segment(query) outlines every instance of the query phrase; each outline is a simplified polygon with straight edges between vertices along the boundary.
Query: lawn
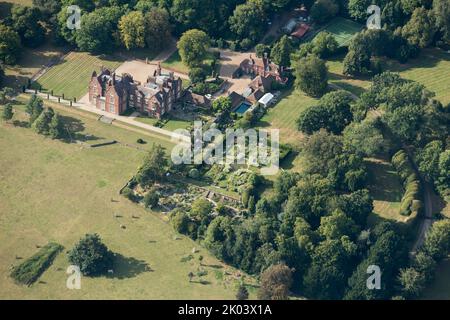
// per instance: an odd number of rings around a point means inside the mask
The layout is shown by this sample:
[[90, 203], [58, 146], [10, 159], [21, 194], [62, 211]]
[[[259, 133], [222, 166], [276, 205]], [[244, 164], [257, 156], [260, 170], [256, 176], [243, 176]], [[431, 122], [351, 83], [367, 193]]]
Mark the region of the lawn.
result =
[[374, 200], [374, 211], [375, 215], [369, 216], [369, 224], [374, 224], [381, 218], [398, 221], [403, 221], [405, 217], [400, 215], [399, 212], [400, 204], [403, 193], [403, 187], [400, 179], [395, 170], [389, 162], [379, 159], [370, 158], [365, 160], [369, 171], [369, 180], [367, 188], [369, 189], [370, 193]]
[[[189, 67], [184, 64], [179, 54], [178, 50], [176, 50], [172, 55], [161, 64], [162, 68], [163, 68], [175, 71], [180, 73], [187, 74], [189, 73]], [[213, 53], [210, 52], [204, 61], [204, 63], [206, 66], [213, 60], [214, 60]], [[219, 66], [216, 66], [216, 67], [218, 71]], [[208, 70], [207, 66], [206, 68], [205, 70]]]
[[123, 61], [119, 59], [95, 56], [87, 53], [71, 52], [59, 63], [52, 67], [41, 77], [36, 82], [46, 90], [53, 90], [55, 95], [60, 95], [64, 94], [66, 98], [72, 98], [74, 97], [78, 99], [84, 96], [88, 90], [89, 81], [94, 70], [99, 71], [102, 66], [112, 69], [116, 69]]
[[5, 70], [5, 76], [4, 85], [20, 90], [22, 86], [27, 84], [29, 78], [30, 78], [35, 74], [44, 66], [53, 61], [57, 61], [63, 54], [64, 48], [57, 47], [49, 43], [47, 43], [35, 49], [22, 48], [20, 58], [15, 66], [4, 66]]
[[161, 64], [162, 68], [164, 68], [176, 71], [181, 73], [188, 74], [189, 72], [189, 68], [183, 63], [179, 54], [178, 50], [177, 50], [166, 60]]
[[[162, 128], [170, 131], [174, 131], [177, 129], [185, 129], [190, 126], [192, 125], [192, 123], [188, 121], [172, 118], [166, 122], [162, 127]], [[154, 126], [158, 121], [158, 119], [153, 118], [149, 117], [141, 116], [134, 119], [137, 121]]]
[[270, 109], [265, 116], [263, 116], [257, 126], [263, 129], [280, 129], [280, 143], [289, 143], [298, 146], [302, 138], [302, 133], [298, 131], [296, 121], [303, 110], [307, 107], [316, 103], [317, 99], [309, 97], [302, 92], [294, 89], [283, 94], [280, 98], [280, 102]]
[[343, 61], [346, 55], [339, 55], [326, 61], [329, 73], [329, 83], [335, 84], [343, 89], [348, 91], [358, 96], [370, 87], [371, 83], [370, 79], [360, 79], [349, 77], [343, 74]]
[[332, 34], [336, 39], [340, 47], [347, 46], [355, 34], [359, 32], [363, 29], [362, 25], [350, 20], [341, 17], [337, 17], [330, 22], [323, 30]]
[[[410, 60], [407, 64], [401, 64], [396, 61], [385, 59], [383, 70], [387, 71], [398, 72], [403, 78], [416, 81], [426, 86], [428, 90], [436, 93], [436, 98], [445, 104], [450, 103], [450, 76], [450, 54], [438, 49], [423, 49], [418, 58]], [[341, 87], [359, 96], [363, 92], [370, 87], [371, 82], [369, 78], [354, 78], [346, 76], [342, 74], [343, 68], [343, 63], [344, 55], [339, 55], [327, 61], [327, 65], [329, 69], [329, 82]]]
[[[30, 129], [0, 122], [0, 197], [0, 277], [2, 281], [0, 288], [0, 299], [230, 299], [234, 298], [236, 281], [232, 275], [227, 275], [225, 271], [235, 274], [233, 269], [222, 264], [210, 255], [198, 244], [185, 237], [175, 238], [175, 234], [163, 215], [145, 210], [118, 195], [118, 191], [135, 172], [146, 153], [121, 143], [99, 148], [86, 148], [77, 144], [51, 140], [36, 134]], [[120, 255], [115, 261], [114, 273], [111, 277], [82, 278], [80, 290], [68, 290], [65, 285], [67, 278], [65, 271], [68, 266], [67, 256], [64, 252], [58, 255], [53, 264], [32, 287], [18, 286], [9, 276], [11, 265], [17, 265], [38, 251], [36, 245], [45, 245], [52, 240], [70, 249], [85, 233], [98, 233], [111, 250]], [[115, 139], [121, 142], [132, 143], [142, 136], [135, 132], [104, 124], [88, 117], [61, 112], [65, 123], [76, 129], [79, 137]], [[191, 284], [187, 276], [189, 272], [197, 273], [198, 269], [209, 271], [200, 284], [196, 276]], [[148, 148], [153, 141], [171, 147], [167, 141], [146, 138]], [[17, 107], [15, 118], [20, 121], [25, 120], [21, 107]], [[186, 262], [179, 261], [190, 254], [194, 256], [193, 260]], [[204, 256], [203, 265], [198, 262], [198, 255]], [[194, 246], [200, 252], [192, 254]]]
[[450, 103], [450, 54], [440, 49], [423, 49], [418, 58], [409, 61], [405, 64], [401, 64], [395, 61], [391, 60], [386, 61], [386, 69], [399, 73], [404, 78], [416, 81], [423, 84], [431, 91], [436, 92], [436, 98], [445, 104]]

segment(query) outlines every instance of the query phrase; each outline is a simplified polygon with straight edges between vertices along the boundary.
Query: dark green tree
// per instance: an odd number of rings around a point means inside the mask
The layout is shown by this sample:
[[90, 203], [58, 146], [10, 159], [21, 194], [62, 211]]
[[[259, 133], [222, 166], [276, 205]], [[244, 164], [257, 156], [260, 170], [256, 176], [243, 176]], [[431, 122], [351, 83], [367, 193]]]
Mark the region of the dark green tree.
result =
[[270, 54], [270, 56], [275, 63], [280, 66], [287, 67], [289, 67], [291, 63], [290, 58], [290, 56], [293, 50], [293, 47], [291, 43], [291, 41], [285, 34], [272, 48]]
[[21, 45], [19, 34], [10, 27], [0, 23], [0, 61], [6, 64], [14, 64], [17, 60], [19, 58]]
[[17, 32], [20, 36], [22, 42], [25, 46], [33, 48], [39, 46], [44, 42], [45, 38], [45, 30], [41, 23], [42, 18], [42, 14], [38, 7], [31, 7], [18, 5], [14, 5], [11, 11], [11, 18], [13, 22], [13, 27]]
[[142, 186], [146, 186], [154, 182], [159, 181], [164, 177], [167, 171], [168, 167], [168, 161], [163, 146], [159, 145], [153, 145], [152, 148], [144, 159], [144, 163], [137, 173], [136, 178], [137, 182]]
[[247, 289], [244, 285], [240, 285], [236, 294], [236, 299], [239, 300], [247, 300], [249, 296], [248, 290]]
[[79, 267], [83, 275], [90, 276], [95, 276], [103, 274], [112, 266], [113, 254], [101, 240], [98, 234], [86, 234], [86, 236], [79, 241], [68, 254], [68, 256], [70, 263]]
[[295, 71], [294, 73], [296, 78], [295, 83], [296, 88], [302, 90], [307, 94], [314, 97], [318, 97], [324, 94], [328, 86], [328, 70], [326, 65], [324, 61], [317, 57], [312, 55], [294, 62], [294, 67]]
[[11, 120], [14, 114], [12, 105], [11, 103], [7, 103], [4, 107], [1, 116], [4, 121], [8, 121]]

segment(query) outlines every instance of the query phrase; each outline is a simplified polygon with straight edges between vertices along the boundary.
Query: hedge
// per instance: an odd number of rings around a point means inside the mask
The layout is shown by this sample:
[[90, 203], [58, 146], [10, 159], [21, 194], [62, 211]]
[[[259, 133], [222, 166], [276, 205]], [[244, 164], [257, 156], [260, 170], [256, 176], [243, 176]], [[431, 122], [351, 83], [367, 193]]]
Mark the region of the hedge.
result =
[[27, 285], [29, 286], [35, 282], [40, 276], [52, 263], [54, 259], [59, 252], [63, 250], [63, 246], [56, 243], [49, 243], [43, 247], [35, 254], [16, 267], [14, 267], [11, 273], [11, 277], [18, 283]]
[[404, 194], [401, 201], [400, 212], [401, 215], [407, 216], [419, 214], [421, 211], [423, 206], [421, 200], [421, 189], [420, 180], [411, 163], [408, 156], [404, 150], [399, 150], [392, 158], [392, 164], [401, 178], [403, 183], [404, 189]]

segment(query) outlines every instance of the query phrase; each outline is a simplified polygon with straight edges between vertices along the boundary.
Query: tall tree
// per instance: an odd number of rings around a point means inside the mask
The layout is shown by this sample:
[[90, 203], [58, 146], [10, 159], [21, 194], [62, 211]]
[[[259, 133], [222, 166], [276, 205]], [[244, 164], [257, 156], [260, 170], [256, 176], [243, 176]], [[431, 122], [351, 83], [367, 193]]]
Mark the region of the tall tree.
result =
[[294, 63], [295, 73], [296, 78], [295, 83], [296, 87], [311, 96], [316, 97], [320, 96], [325, 93], [328, 86], [328, 70], [326, 65], [324, 61], [313, 55], [308, 56], [299, 60]]
[[48, 135], [53, 139], [57, 139], [62, 137], [63, 133], [63, 131], [61, 119], [58, 113], [55, 112], [49, 124], [49, 126]]
[[195, 29], [187, 31], [183, 34], [177, 44], [180, 56], [182, 60], [188, 67], [200, 66], [206, 56], [210, 43], [209, 38], [205, 32]]
[[124, 45], [128, 50], [136, 48], [142, 48], [145, 46], [145, 42], [146, 34], [145, 35], [146, 28], [145, 24], [144, 15], [139, 11], [133, 11], [121, 17], [119, 24], [119, 29], [121, 38]]
[[17, 60], [19, 56], [21, 44], [19, 34], [11, 28], [5, 25], [0, 23], [0, 61], [6, 64], [14, 64]]
[[346, 91], [340, 90], [341, 91], [336, 91], [325, 94], [320, 100], [318, 105], [309, 107], [302, 112], [298, 120], [299, 129], [305, 133], [310, 134], [323, 128], [335, 134], [340, 134], [347, 125], [354, 119], [350, 109], [351, 96]]
[[314, 4], [311, 9], [311, 16], [317, 23], [322, 24], [329, 21], [331, 19], [339, 12], [339, 6], [336, 2], [335, 0], [316, 0]]
[[101, 240], [98, 234], [86, 234], [86, 236], [77, 243], [68, 254], [69, 262], [78, 266], [83, 275], [90, 276], [94, 276], [104, 274], [112, 266], [113, 254]]
[[11, 11], [11, 18], [13, 22], [13, 28], [17, 31], [21, 38], [23, 45], [34, 48], [40, 45], [44, 42], [45, 38], [45, 30], [41, 23], [42, 16], [41, 12], [38, 7], [31, 7], [18, 5], [14, 5]]
[[145, 15], [145, 24], [146, 32], [145, 40], [148, 48], [162, 49], [170, 41], [171, 37], [171, 33], [172, 27], [170, 23], [170, 17], [166, 9], [159, 8], [151, 8]]
[[101, 53], [110, 52], [113, 48], [117, 46], [120, 40], [120, 36], [118, 30], [118, 23], [121, 16], [123, 15], [122, 8], [116, 7], [102, 7], [82, 16], [81, 23], [81, 28], [84, 32], [75, 32], [76, 36], [76, 43], [80, 50], [87, 51], [94, 53]]
[[243, 4], [237, 5], [232, 15], [229, 19], [230, 30], [236, 34], [241, 40], [246, 38], [254, 42], [258, 40], [262, 36], [265, 29], [267, 16], [265, 11], [263, 2], [260, 0], [250, 0]]
[[293, 279], [292, 278], [292, 270], [284, 264], [279, 264], [270, 267], [265, 271], [261, 274], [261, 282], [260, 287], [258, 293], [258, 298], [264, 300], [284, 300], [288, 299], [289, 294]]
[[437, 28], [442, 34], [442, 39], [448, 43], [450, 43], [450, 2], [446, 0], [433, 0], [433, 11], [435, 18]]
[[164, 177], [167, 170], [168, 162], [164, 149], [161, 145], [153, 145], [152, 148], [147, 155], [144, 160], [144, 164], [139, 170], [136, 176], [137, 182], [142, 186], [146, 186], [153, 182], [161, 180]]
[[4, 121], [7, 121], [11, 120], [14, 114], [12, 105], [11, 103], [7, 103], [4, 107], [2, 112], [2, 116], [1, 116]]
[[430, 46], [434, 40], [434, 36], [436, 32], [436, 26], [435, 17], [432, 12], [422, 7], [414, 10], [411, 19], [407, 23], [402, 29], [402, 35], [410, 44], [418, 46], [424, 48]]
[[291, 43], [291, 40], [285, 35], [276, 43], [275, 44], [272, 49], [270, 55], [271, 58], [277, 65], [285, 67], [289, 67], [291, 65], [290, 56], [293, 50], [293, 47]]

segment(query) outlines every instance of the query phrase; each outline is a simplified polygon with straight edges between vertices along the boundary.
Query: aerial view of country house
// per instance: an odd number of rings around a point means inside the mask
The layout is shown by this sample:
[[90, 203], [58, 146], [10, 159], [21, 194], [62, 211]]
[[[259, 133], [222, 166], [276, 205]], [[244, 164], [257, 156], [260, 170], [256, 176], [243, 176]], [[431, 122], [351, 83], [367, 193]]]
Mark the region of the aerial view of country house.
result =
[[450, 0], [0, 0], [0, 300], [113, 300], [450, 300]]

